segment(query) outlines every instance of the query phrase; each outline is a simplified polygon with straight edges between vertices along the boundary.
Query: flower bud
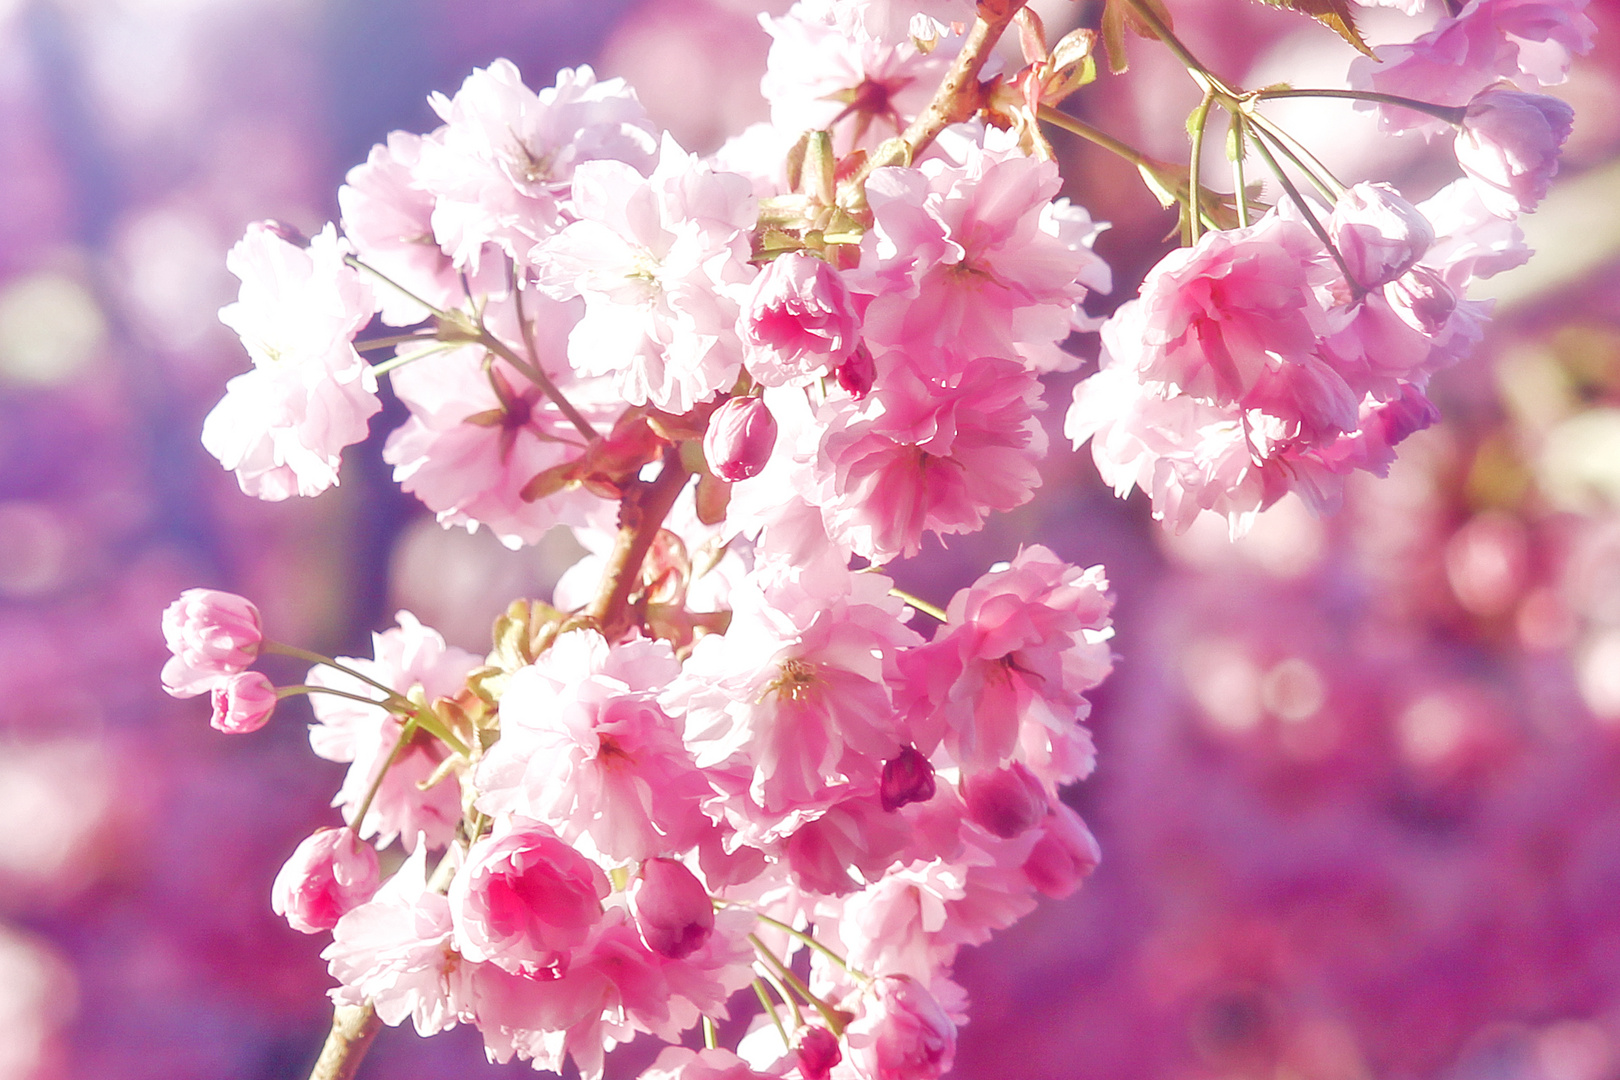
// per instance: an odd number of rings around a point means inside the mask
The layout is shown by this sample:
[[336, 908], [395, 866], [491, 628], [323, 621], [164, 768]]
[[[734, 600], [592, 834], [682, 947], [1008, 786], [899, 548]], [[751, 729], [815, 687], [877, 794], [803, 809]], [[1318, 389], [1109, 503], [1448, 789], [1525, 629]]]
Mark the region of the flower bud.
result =
[[884, 811], [892, 811], [910, 803], [927, 801], [935, 795], [936, 786], [934, 770], [928, 759], [913, 746], [907, 746], [899, 754], [885, 762], [882, 771], [880, 790], [880, 800]]
[[757, 397], [731, 398], [717, 409], [710, 418], [703, 445], [705, 457], [713, 474], [721, 479], [732, 482], [748, 479], [762, 471], [768, 461], [777, 438], [777, 422], [763, 401]]
[[1061, 898], [1072, 894], [1082, 881], [1095, 867], [1100, 859], [1100, 849], [1079, 815], [1064, 805], [1058, 803], [1042, 824], [1043, 834], [1031, 850], [1023, 868], [1033, 887], [1044, 895], [1055, 898]]
[[1014, 762], [1005, 767], [962, 777], [962, 794], [971, 820], [996, 836], [1010, 838], [1020, 835], [1037, 825], [1047, 813], [1049, 803], [1046, 793], [1039, 780], [1020, 763]]
[[739, 332], [745, 345], [745, 365], [754, 380], [765, 386], [803, 384], [832, 370], [847, 358], [858, 342], [858, 324], [850, 294], [838, 271], [821, 258], [802, 252], [792, 252], [774, 259], [757, 277], [739, 321]]
[[653, 858], [643, 862], [628, 896], [642, 940], [653, 952], [670, 959], [682, 959], [702, 947], [713, 932], [715, 921], [713, 904], [705, 888], [685, 865], [671, 859]]
[[226, 677], [212, 689], [212, 710], [211, 725], [216, 729], [229, 734], [246, 734], [263, 727], [270, 717], [277, 701], [275, 688], [262, 673], [250, 671]]
[[1434, 230], [1427, 218], [1390, 185], [1381, 183], [1359, 183], [1340, 197], [1329, 222], [1329, 232], [1357, 284], [1370, 290], [1391, 281], [1410, 269], [1435, 241]]
[[804, 1028], [797, 1039], [794, 1050], [798, 1070], [803, 1080], [828, 1080], [832, 1069], [843, 1059], [838, 1037], [826, 1028], [814, 1026]]
[[353, 828], [321, 828], [300, 843], [275, 878], [272, 888], [272, 910], [283, 916], [294, 929], [306, 934], [331, 929], [343, 915], [371, 899], [379, 887], [380, 874], [377, 853], [370, 844], [360, 840]]
[[846, 1028], [845, 1035], [851, 1063], [863, 1080], [934, 1080], [949, 1070], [953, 1062], [956, 1042], [956, 1026], [925, 987], [910, 976], [892, 975], [874, 979], [866, 988], [861, 1015]]
[[1522, 212], [1533, 210], [1546, 193], [1552, 176], [1556, 174], [1562, 146], [1573, 129], [1573, 110], [1567, 103], [1547, 95], [1529, 94], [1513, 90], [1493, 89], [1478, 94], [1469, 102], [1454, 146], [1458, 163], [1474, 183], [1484, 205], [1499, 217], [1511, 218]]
[[243, 671], [256, 659], [263, 639], [259, 612], [251, 602], [237, 595], [213, 590], [189, 589], [162, 613], [162, 631], [172, 656], [161, 671], [164, 689], [174, 697], [191, 697], [210, 691], [223, 678]]
[[861, 343], [848, 359], [836, 369], [835, 376], [839, 386], [857, 400], [865, 397], [875, 384], [876, 378], [876, 370], [874, 358], [866, 346]]

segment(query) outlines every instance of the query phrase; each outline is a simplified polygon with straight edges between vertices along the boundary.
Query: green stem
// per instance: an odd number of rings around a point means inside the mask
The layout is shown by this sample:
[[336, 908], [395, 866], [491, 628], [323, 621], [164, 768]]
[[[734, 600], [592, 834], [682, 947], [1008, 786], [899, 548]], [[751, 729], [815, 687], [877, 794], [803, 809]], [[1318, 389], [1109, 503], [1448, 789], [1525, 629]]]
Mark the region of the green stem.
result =
[[362, 703], [404, 716], [410, 715], [412, 710], [399, 709], [392, 701], [381, 701], [353, 693], [313, 684], [299, 684], [276, 688], [276, 695], [278, 700], [302, 694], [325, 694], [339, 697]]
[[[264, 652], [288, 656], [331, 668], [354, 678], [383, 692], [393, 702], [404, 707], [397, 711], [414, 711], [415, 705], [392, 688], [360, 672], [340, 663], [333, 658], [294, 646], [287, 645], [266, 639], [261, 646]], [[371, 704], [382, 705], [374, 700]]]
[[1265, 100], [1289, 98], [1321, 98], [1358, 100], [1400, 107], [1433, 116], [1459, 127], [1466, 113], [1466, 106], [1449, 106], [1378, 92], [1353, 90], [1276, 88], [1257, 91], [1252, 97]]
[[352, 825], [358, 833], [363, 830], [363, 823], [389, 769], [396, 761], [410, 738], [414, 735], [417, 725], [417, 718], [413, 716], [405, 721], [401, 728], [400, 734], [376, 776], [372, 781], [353, 819]]
[[357, 341], [353, 343], [353, 347], [360, 352], [367, 352], [417, 341], [432, 342], [437, 340], [436, 335], [429, 333], [413, 332]]
[[587, 440], [594, 441], [599, 438], [599, 434], [591, 423], [567, 399], [560, 390], [541, 369], [518, 355], [485, 328], [481, 328], [477, 343], [500, 356], [536, 385], [558, 408], [573, 425]]
[[769, 1015], [783, 1042], [785, 1049], [792, 1050], [792, 1043], [790, 1037], [766, 991], [763, 983], [759, 978], [755, 978], [752, 983], [752, 987], [766, 1014]]
[[446, 319], [450, 317], [447, 312], [429, 303], [391, 278], [352, 255], [345, 255], [344, 263], [371, 274], [403, 295], [424, 307], [437, 318]]
[[1232, 150], [1232, 163], [1236, 205], [1240, 228], [1247, 228], [1251, 225], [1246, 187], [1245, 168], [1246, 144], [1246, 120], [1241, 112], [1229, 113], [1229, 121], [1232, 126], [1233, 145]]
[[774, 969], [769, 969], [762, 973], [764, 979], [787, 1007], [795, 1030], [804, 1025], [803, 1016], [796, 998], [781, 981], [775, 973]]
[[466, 343], [457, 341], [453, 342], [435, 341], [435, 343], [423, 349], [396, 356], [386, 361], [371, 365], [371, 371], [374, 376], [384, 375], [419, 359], [442, 352], [462, 347]]
[[948, 616], [946, 612], [937, 606], [896, 587], [891, 587], [890, 595], [897, 597], [913, 608], [928, 615], [942, 623], [948, 622]]
[[1206, 90], [1219, 96], [1234, 98], [1239, 96], [1206, 66], [1194, 56], [1190, 50], [1158, 16], [1144, 0], [1128, 0], [1141, 19], [1148, 25], [1171, 52]]
[[814, 994], [755, 934], [749, 934], [749, 940], [760, 957], [770, 966], [774, 968], [779, 978], [808, 1004], [815, 1008], [834, 1035], [842, 1038], [843, 1024], [836, 1012], [825, 1002]]
[[755, 911], [754, 914], [758, 920], [789, 935], [822, 954], [836, 964], [841, 969], [862, 981], [870, 981], [870, 976], [850, 966], [846, 960], [813, 936], [797, 929], [786, 923]]
[[1085, 139], [1139, 167], [1152, 164], [1147, 155], [1085, 122], [1049, 106], [1040, 105], [1037, 112], [1038, 119]]
[[718, 1048], [718, 1032], [714, 1021], [709, 1017], [705, 1015], [702, 1019], [703, 1035], [705, 1048], [711, 1050]]
[[1286, 174], [1267, 147], [1265, 137], [1256, 137], [1254, 144], [1290, 197], [1300, 209], [1312, 230], [1329, 251], [1358, 298], [1367, 291], [1357, 282], [1342, 254], [1334, 244], [1311, 207], [1303, 198], [1294, 183]]
[[1257, 113], [1250, 113], [1249, 118], [1259, 130], [1269, 136], [1275, 148], [1287, 157], [1325, 197], [1335, 202], [1348, 188], [1312, 153], [1296, 138], [1267, 117]]
[[1189, 196], [1192, 204], [1189, 209], [1187, 231], [1189, 245], [1196, 244], [1201, 233], [1203, 210], [1200, 176], [1203, 139], [1209, 113], [1213, 100], [1213, 94], [1206, 92], [1201, 102], [1192, 115], [1190, 127], [1191, 147], [1189, 170]]

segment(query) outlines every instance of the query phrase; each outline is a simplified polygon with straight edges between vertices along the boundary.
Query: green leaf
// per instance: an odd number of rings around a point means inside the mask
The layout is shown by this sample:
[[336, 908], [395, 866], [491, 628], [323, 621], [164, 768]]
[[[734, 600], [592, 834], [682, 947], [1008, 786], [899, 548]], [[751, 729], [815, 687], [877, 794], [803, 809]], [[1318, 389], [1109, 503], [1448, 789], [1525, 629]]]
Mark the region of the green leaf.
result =
[[1374, 52], [1361, 35], [1354, 19], [1351, 0], [1259, 0], [1269, 6], [1279, 7], [1305, 14], [1329, 27], [1360, 52], [1376, 59]]

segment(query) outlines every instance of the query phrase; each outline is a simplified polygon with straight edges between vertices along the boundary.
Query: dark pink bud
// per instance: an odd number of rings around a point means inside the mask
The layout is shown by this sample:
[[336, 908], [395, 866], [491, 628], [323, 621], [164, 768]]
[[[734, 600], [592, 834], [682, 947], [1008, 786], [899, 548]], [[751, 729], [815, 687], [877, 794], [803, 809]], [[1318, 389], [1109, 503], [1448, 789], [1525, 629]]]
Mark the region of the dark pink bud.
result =
[[744, 480], [756, 475], [765, 467], [777, 438], [777, 422], [763, 401], [756, 396], [730, 399], [712, 413], [704, 439], [704, 453], [713, 475], [729, 482]]
[[795, 1050], [798, 1070], [803, 1080], [827, 1080], [832, 1070], [843, 1058], [838, 1038], [825, 1028], [812, 1026], [804, 1029], [797, 1039]]
[[213, 714], [210, 723], [216, 729], [229, 734], [249, 733], [263, 727], [270, 717], [277, 701], [275, 688], [262, 673], [250, 671], [226, 677], [212, 689]]
[[378, 889], [380, 876], [378, 858], [373, 846], [360, 840], [353, 829], [323, 828], [301, 842], [279, 872], [272, 886], [272, 910], [285, 917], [294, 929], [304, 933], [315, 933], [333, 928], [344, 914], [369, 900]]
[[681, 959], [701, 948], [713, 932], [715, 921], [713, 904], [705, 888], [688, 868], [679, 862], [664, 858], [655, 858], [644, 861], [629, 896], [638, 929], [644, 942], [652, 951], [670, 959]]
[[909, 803], [926, 801], [932, 798], [936, 790], [934, 769], [926, 757], [914, 747], [908, 745], [897, 755], [884, 763], [880, 789], [880, 799], [884, 811], [893, 811]]
[[1043, 786], [1021, 763], [1014, 762], [1005, 767], [963, 777], [962, 794], [971, 820], [996, 836], [1010, 838], [1020, 835], [1037, 825], [1047, 813], [1049, 802]]
[[840, 387], [856, 399], [862, 399], [875, 385], [876, 375], [875, 361], [863, 342], [855, 350], [848, 360], [835, 369], [835, 376]]
[[1079, 815], [1061, 803], [1056, 805], [1042, 824], [1043, 834], [1033, 847], [1024, 865], [1024, 871], [1034, 888], [1046, 896], [1058, 898], [1070, 895], [1096, 866], [1100, 858], [1100, 849]]
[[189, 589], [162, 613], [162, 630], [172, 657], [163, 667], [162, 680], [165, 690], [174, 697], [192, 697], [212, 690], [224, 677], [241, 672], [257, 658], [263, 639], [258, 609], [246, 598], [215, 590]]

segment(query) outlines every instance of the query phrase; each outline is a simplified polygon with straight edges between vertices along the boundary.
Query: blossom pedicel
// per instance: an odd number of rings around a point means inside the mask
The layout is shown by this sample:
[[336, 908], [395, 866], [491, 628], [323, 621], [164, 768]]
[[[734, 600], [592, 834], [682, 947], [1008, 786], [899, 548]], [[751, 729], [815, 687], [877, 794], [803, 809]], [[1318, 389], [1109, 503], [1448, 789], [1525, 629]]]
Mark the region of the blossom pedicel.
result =
[[[338, 195], [344, 221], [304, 240], [268, 223], [251, 226], [229, 258], [241, 296], [221, 313], [253, 358], [204, 425], [204, 445], [258, 498], [310, 497], [337, 483], [342, 450], [365, 439], [384, 375], [409, 413], [382, 451], [396, 478], [447, 526], [486, 528], [515, 548], [566, 525], [587, 553], [546, 601], [518, 598], [496, 623], [488, 655], [465, 653], [404, 611], [364, 657], [333, 658], [275, 645], [316, 665], [302, 685], [278, 691], [249, 666], [264, 645], [256, 609], [240, 597], [191, 589], [164, 614], [170, 694], [213, 693], [216, 727], [250, 731], [283, 694], [311, 695], [315, 753], [350, 766], [333, 802], [349, 825], [310, 836], [276, 877], [272, 904], [300, 931], [326, 931], [337, 1016], [322, 1060], [349, 1076], [377, 1024], [477, 1028], [490, 1058], [601, 1077], [605, 1052], [642, 1034], [674, 1045], [702, 1025], [706, 1049], [666, 1048], [645, 1080], [929, 1080], [949, 1071], [968, 1002], [950, 975], [957, 952], [1079, 886], [1101, 854], [1061, 789], [1093, 771], [1087, 695], [1112, 669], [1108, 579], [1031, 542], [939, 606], [896, 589], [887, 566], [1031, 500], [1048, 447], [1042, 375], [1084, 367], [1089, 346], [1071, 335], [1101, 328], [1100, 365], [1076, 384], [1063, 429], [1121, 495], [1140, 487], [1177, 530], [1211, 511], [1238, 533], [1289, 490], [1330, 509], [1350, 471], [1384, 472], [1403, 438], [1436, 421], [1429, 380], [1477, 340], [1488, 309], [1467, 288], [1527, 257], [1514, 217], [1541, 201], [1570, 127], [1568, 108], [1539, 95], [1591, 41], [1581, 0], [1474, 0], [1343, 87], [1240, 89], [1200, 63], [1156, 2], [1111, 0], [1104, 19], [1149, 28], [1203, 88], [1190, 167], [1180, 172], [1056, 108], [1071, 93], [1094, 93], [1097, 37], [1078, 31], [1052, 44], [1022, 2], [806, 0], [767, 20], [771, 120], [704, 160], [658, 130], [628, 84], [576, 67], [536, 93], [502, 60], [431, 100], [442, 126], [378, 145]], [[1273, 98], [1354, 97], [1400, 128], [1453, 128], [1463, 178], [1420, 205], [1382, 181], [1345, 185], [1265, 115]], [[1068, 198], [1048, 129], [1063, 128], [1126, 158], [1179, 213], [1181, 241], [1106, 320], [1087, 311], [1115, 282], [1094, 244], [1106, 226]], [[1211, 192], [1196, 147], [1225, 114], [1235, 194]], [[747, 987], [761, 1010], [734, 1052], [716, 1043]], [[1027, 65], [1012, 71], [991, 49], [1015, 21]], [[409, 858], [380, 885], [376, 850], [398, 840]], [[1244, 177], [1265, 168], [1279, 181], [1274, 205], [1261, 205]], [[1324, 20], [1361, 46], [1351, 18]], [[1102, 35], [1117, 70], [1127, 43]]]

